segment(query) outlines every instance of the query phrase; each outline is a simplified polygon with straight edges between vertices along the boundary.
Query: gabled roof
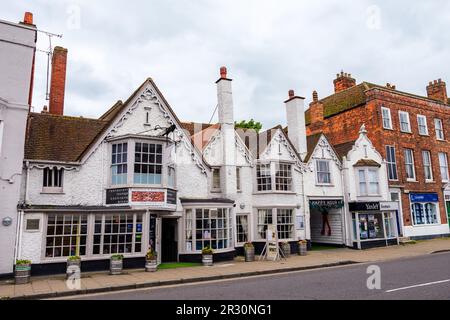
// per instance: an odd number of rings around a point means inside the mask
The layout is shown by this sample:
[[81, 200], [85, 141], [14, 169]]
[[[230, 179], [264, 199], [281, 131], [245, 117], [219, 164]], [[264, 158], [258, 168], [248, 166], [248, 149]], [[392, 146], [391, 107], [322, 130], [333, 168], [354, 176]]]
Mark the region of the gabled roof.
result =
[[25, 159], [30, 160], [42, 160], [68, 162], [76, 162], [82, 153], [108, 124], [108, 122], [103, 120], [74, 117], [37, 113], [30, 113], [28, 117], [28, 121], [25, 145]]
[[80, 117], [75, 117], [55, 115], [44, 113], [30, 113], [28, 119], [25, 146], [25, 160], [32, 160], [57, 161], [64, 162], [76, 162], [81, 160], [86, 153], [90, 149], [112, 124], [116, 119], [143, 88], [149, 84], [154, 88], [172, 116], [181, 127], [190, 131], [190, 124], [182, 124], [152, 79], [148, 77], [133, 93], [125, 102], [119, 101], [114, 105], [98, 119], [91, 119]]
[[316, 147], [318, 142], [319, 142], [320, 138], [323, 134], [324, 133], [317, 133], [307, 137], [307, 154], [304, 160], [305, 163], [307, 163], [310, 159]]
[[356, 167], [381, 167], [381, 164], [380, 164], [374, 160], [370, 159], [360, 159], [360, 160], [356, 162], [353, 166]]
[[338, 155], [341, 159], [348, 154], [350, 150], [352, 150], [353, 147], [356, 141], [356, 140], [352, 141], [349, 141], [341, 144], [335, 145], [333, 146]]

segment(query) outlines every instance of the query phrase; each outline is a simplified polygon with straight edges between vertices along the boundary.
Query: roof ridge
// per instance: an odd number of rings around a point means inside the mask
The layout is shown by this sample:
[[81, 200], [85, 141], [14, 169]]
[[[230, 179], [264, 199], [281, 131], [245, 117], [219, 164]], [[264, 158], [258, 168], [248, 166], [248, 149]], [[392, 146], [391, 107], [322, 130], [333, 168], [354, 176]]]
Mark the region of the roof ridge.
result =
[[88, 118], [81, 116], [76, 116], [62, 115], [58, 115], [47, 113], [30, 112], [30, 116], [41, 116], [50, 117], [68, 120], [72, 120], [89, 121], [102, 122], [106, 122], [105, 120], [93, 118]]

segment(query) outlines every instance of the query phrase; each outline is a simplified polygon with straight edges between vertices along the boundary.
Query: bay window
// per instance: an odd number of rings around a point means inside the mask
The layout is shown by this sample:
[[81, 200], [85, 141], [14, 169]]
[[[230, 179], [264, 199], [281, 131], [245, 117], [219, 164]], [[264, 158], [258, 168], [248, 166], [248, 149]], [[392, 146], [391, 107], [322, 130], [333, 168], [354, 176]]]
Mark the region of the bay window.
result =
[[122, 185], [127, 184], [127, 179], [128, 167], [127, 163], [128, 159], [128, 145], [129, 144], [125, 143], [112, 144], [112, 158], [111, 165], [112, 163], [111, 172], [111, 181], [112, 185]]
[[134, 183], [139, 184], [150, 184], [157, 185], [161, 184], [162, 172], [162, 144], [144, 143], [136, 142], [135, 145], [134, 178]]
[[276, 188], [277, 191], [292, 191], [292, 165], [288, 164], [280, 163], [276, 163], [276, 174], [275, 178]]
[[256, 177], [257, 191], [261, 192], [266, 191], [272, 191], [291, 192], [293, 189], [293, 177], [292, 172], [293, 168], [292, 164], [280, 162], [275, 162], [271, 163], [262, 163], [257, 165], [256, 170]]
[[46, 258], [57, 258], [73, 256], [85, 256], [87, 253], [88, 217], [86, 214], [49, 214], [47, 218], [46, 244], [45, 255]]
[[186, 251], [200, 251], [206, 247], [210, 247], [215, 250], [229, 249], [234, 247], [232, 239], [232, 226], [229, 208], [197, 208], [193, 209], [187, 209], [185, 213], [185, 231]]
[[277, 229], [278, 237], [279, 240], [287, 240], [295, 238], [295, 224], [294, 209], [279, 209], [275, 208], [273, 209], [259, 209], [257, 219], [257, 227], [258, 235], [260, 239], [266, 239], [266, 230], [268, 229], [268, 225], [275, 224]]

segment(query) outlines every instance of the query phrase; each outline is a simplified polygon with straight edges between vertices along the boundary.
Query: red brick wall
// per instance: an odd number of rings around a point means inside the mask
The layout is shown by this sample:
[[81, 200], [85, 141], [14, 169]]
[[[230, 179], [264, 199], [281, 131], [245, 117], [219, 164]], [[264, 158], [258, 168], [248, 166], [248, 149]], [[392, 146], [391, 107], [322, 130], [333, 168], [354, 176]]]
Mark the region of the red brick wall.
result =
[[57, 115], [64, 115], [64, 107], [65, 89], [66, 77], [67, 55], [67, 49], [59, 47], [55, 47], [52, 60], [51, 83], [50, 94], [49, 109], [49, 113]]
[[[358, 139], [360, 126], [365, 123], [368, 135], [374, 145], [384, 158], [386, 158], [385, 145], [393, 145], [396, 149], [397, 168], [399, 181], [390, 181], [390, 187], [402, 186], [402, 191], [408, 190], [412, 192], [429, 192], [438, 193], [440, 200], [441, 222], [446, 223], [447, 217], [442, 189], [443, 185], [439, 168], [438, 152], [446, 152], [450, 160], [450, 107], [424, 99], [411, 96], [402, 95], [392, 91], [374, 89], [367, 92], [367, 101], [365, 105], [343, 112], [332, 117], [324, 119], [324, 126], [320, 129], [312, 130], [310, 125], [306, 133], [311, 134], [321, 130], [326, 134], [332, 144], [338, 144]], [[410, 182], [406, 181], [405, 173], [404, 148], [414, 149], [414, 153], [416, 177], [417, 182]], [[434, 183], [425, 183], [422, 155], [422, 150], [428, 150], [431, 154]], [[412, 134], [400, 133], [398, 110], [409, 112]], [[402, 197], [404, 225], [408, 226], [412, 225], [410, 210], [409, 195], [402, 192]], [[394, 130], [385, 130], [382, 126], [381, 106], [390, 108]], [[417, 115], [420, 114], [426, 116], [428, 126], [429, 136], [420, 136], [418, 132]], [[437, 141], [435, 132], [434, 123], [435, 118], [442, 119], [446, 141]]]

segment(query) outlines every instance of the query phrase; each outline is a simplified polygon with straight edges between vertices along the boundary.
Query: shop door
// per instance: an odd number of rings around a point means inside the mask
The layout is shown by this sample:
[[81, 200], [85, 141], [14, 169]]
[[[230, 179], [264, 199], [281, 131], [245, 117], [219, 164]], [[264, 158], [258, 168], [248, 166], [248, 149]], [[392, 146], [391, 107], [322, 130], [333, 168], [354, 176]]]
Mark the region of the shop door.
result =
[[447, 214], [448, 218], [448, 223], [450, 226], [450, 201], [446, 201]]
[[161, 242], [161, 263], [168, 262], [178, 262], [178, 254], [177, 231], [177, 219], [171, 219], [162, 219]]

